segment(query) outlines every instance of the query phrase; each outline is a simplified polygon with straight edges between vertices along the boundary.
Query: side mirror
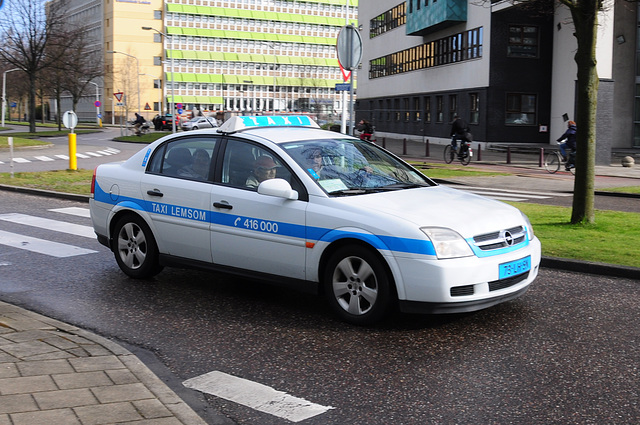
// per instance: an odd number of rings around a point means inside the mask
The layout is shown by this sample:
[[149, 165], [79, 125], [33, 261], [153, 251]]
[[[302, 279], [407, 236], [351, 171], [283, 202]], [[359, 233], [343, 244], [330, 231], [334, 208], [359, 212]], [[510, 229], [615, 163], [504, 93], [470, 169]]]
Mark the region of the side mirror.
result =
[[259, 194], [271, 196], [279, 197], [292, 200], [298, 200], [298, 192], [292, 189], [292, 188], [288, 181], [280, 178], [272, 179], [266, 180], [260, 183], [257, 190]]

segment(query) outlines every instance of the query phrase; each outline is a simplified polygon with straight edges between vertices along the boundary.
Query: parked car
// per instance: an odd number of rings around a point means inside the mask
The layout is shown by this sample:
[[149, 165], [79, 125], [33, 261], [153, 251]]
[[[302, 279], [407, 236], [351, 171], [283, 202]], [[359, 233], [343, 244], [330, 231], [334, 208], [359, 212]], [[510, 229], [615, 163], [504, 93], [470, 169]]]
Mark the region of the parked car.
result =
[[334, 311], [345, 321], [356, 324], [371, 324], [381, 319], [395, 305], [407, 313], [457, 313], [474, 311], [516, 298], [525, 293], [538, 274], [542, 248], [527, 217], [516, 208], [502, 202], [439, 185], [418, 170], [377, 145], [344, 134], [322, 130], [307, 116], [236, 116], [217, 128], [167, 136], [149, 145], [123, 163], [102, 164], [95, 169], [90, 204], [92, 223], [99, 242], [111, 249], [121, 270], [132, 278], [148, 278], [160, 272], [164, 266], [178, 265], [235, 273], [324, 294]]
[[191, 130], [195, 130], [205, 128], [210, 128], [217, 127], [217, 120], [213, 117], [207, 117], [202, 116], [198, 117], [195, 117], [189, 120], [182, 123], [182, 129], [186, 131]]
[[[170, 114], [165, 115], [156, 115], [152, 120], [154, 127], [155, 131], [168, 130], [172, 130], [172, 122], [171, 120], [173, 116]], [[176, 129], [179, 129], [180, 118], [176, 116]]]

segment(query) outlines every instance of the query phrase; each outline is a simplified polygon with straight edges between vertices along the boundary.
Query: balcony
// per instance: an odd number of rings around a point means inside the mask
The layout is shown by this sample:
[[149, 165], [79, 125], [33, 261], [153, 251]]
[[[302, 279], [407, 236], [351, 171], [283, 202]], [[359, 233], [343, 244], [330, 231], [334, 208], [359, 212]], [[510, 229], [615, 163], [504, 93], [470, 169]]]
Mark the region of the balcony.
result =
[[[424, 0], [408, 0], [414, 4], [408, 8], [406, 28], [407, 35], [423, 36], [457, 24], [462, 23], [467, 21], [467, 0], [428, 0], [428, 5], [424, 6]], [[420, 8], [416, 5], [420, 2]]]

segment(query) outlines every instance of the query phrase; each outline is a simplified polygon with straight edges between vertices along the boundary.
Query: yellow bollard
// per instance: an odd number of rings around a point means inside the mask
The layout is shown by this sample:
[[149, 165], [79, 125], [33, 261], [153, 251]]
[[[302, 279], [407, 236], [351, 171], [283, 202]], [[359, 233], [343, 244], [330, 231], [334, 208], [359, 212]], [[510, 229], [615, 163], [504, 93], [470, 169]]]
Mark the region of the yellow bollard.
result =
[[68, 137], [69, 153], [69, 169], [73, 170], [77, 170], [77, 166], [76, 145], [76, 134], [74, 133], [69, 133]]

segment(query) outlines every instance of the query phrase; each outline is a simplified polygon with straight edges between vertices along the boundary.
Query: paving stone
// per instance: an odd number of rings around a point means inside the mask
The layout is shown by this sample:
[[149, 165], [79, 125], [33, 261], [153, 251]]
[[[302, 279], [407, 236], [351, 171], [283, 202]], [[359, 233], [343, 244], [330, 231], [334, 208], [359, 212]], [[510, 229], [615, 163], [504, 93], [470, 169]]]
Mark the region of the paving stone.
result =
[[49, 391], [57, 389], [57, 388], [50, 376], [35, 376], [31, 377], [26, 377], [8, 378], [0, 379], [0, 395], [21, 394], [26, 394], [44, 391]]
[[133, 404], [144, 418], [149, 419], [156, 419], [160, 418], [173, 416], [171, 412], [161, 403], [155, 399], [150, 399], [148, 400], [133, 401]]
[[0, 378], [9, 378], [16, 377], [20, 376], [20, 374], [17, 367], [15, 363], [0, 363]]
[[73, 373], [74, 371], [67, 359], [61, 359], [57, 360], [50, 360], [36, 361], [20, 362], [16, 364], [21, 376], [48, 375], [57, 374]]
[[0, 414], [27, 412], [39, 410], [39, 409], [33, 397], [29, 394], [18, 394], [16, 395], [12, 395], [0, 396]]
[[109, 370], [105, 372], [116, 385], [130, 384], [139, 382], [138, 378], [132, 373], [128, 370]]
[[56, 328], [50, 325], [48, 325], [39, 320], [33, 319], [19, 313], [9, 313], [0, 317], [0, 324], [3, 324], [8, 327], [17, 331], [21, 331], [42, 329], [55, 330]]
[[94, 396], [89, 389], [75, 389], [73, 390], [60, 390], [48, 392], [37, 393], [33, 396], [41, 410], [45, 410], [76, 407], [98, 404], [98, 400]]
[[79, 372], [85, 372], [103, 370], [107, 370], [124, 369], [125, 367], [116, 356], [102, 356], [98, 357], [81, 358], [70, 360], [70, 361], [75, 370]]
[[3, 352], [0, 348], [0, 364], [7, 363], [13, 363], [17, 361], [19, 361], [20, 360], [13, 356], [12, 356], [7, 353]]
[[107, 423], [115, 423], [139, 420], [143, 419], [134, 406], [130, 403], [113, 403], [111, 404], [104, 404], [92, 406], [78, 407], [73, 409], [74, 411], [80, 419], [83, 425], [95, 425]]
[[125, 401], [140, 400], [154, 398], [154, 396], [142, 383], [136, 383], [134, 384], [116, 385], [101, 387], [97, 387], [91, 388], [91, 390], [98, 400], [103, 404]]
[[74, 413], [71, 409], [60, 409], [56, 410], [50, 410], [26, 413], [19, 413], [10, 415], [14, 425], [79, 425], [81, 424]]
[[2, 346], [2, 350], [9, 354], [19, 358], [24, 358], [37, 355], [48, 353], [57, 352], [58, 350], [54, 347], [40, 341], [31, 341], [27, 342], [23, 342], [6, 345]]
[[38, 330], [30, 330], [18, 332], [15, 332], [12, 334], [4, 336], [4, 338], [16, 343], [32, 341], [36, 340], [43, 340], [48, 338], [52, 338], [52, 333], [49, 331], [37, 329]]
[[30, 356], [24, 358], [21, 360], [28, 361], [43, 361], [48, 360], [63, 359], [74, 358], [73, 354], [69, 353], [65, 351], [55, 350], [57, 351]]
[[59, 349], [63, 350], [67, 350], [75, 348], [79, 345], [74, 342], [69, 340], [68, 338], [60, 336], [53, 336], [49, 335], [49, 337], [42, 339], [44, 343], [45, 342]]
[[89, 388], [99, 386], [113, 385], [113, 383], [105, 373], [101, 371], [89, 372], [51, 375], [51, 377], [60, 389], [68, 389]]
[[13, 425], [10, 420], [8, 415], [6, 414], [0, 414], [0, 425]]

